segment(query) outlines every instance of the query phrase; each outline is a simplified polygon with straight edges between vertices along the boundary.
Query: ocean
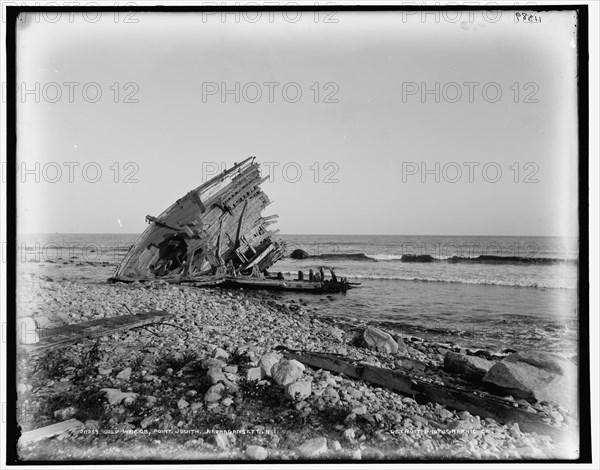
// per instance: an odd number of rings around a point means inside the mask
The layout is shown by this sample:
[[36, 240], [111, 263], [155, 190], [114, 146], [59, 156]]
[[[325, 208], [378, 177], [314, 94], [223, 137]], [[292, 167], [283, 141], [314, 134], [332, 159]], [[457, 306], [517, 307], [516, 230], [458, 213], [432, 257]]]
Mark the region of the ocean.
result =
[[[270, 271], [294, 277], [300, 269], [306, 272], [319, 266], [333, 267], [338, 276], [361, 284], [345, 293], [326, 296], [274, 293], [285, 301], [302, 298], [319, 307], [320, 314], [346, 321], [374, 324], [388, 330], [427, 338], [434, 341], [451, 342], [465, 347], [498, 351], [508, 348], [517, 350], [534, 349], [560, 353], [568, 357], [576, 357], [578, 344], [578, 242], [577, 238], [547, 237], [311, 235], [284, 235], [289, 254], [295, 249], [305, 250], [310, 257], [300, 260], [286, 258], [275, 264]], [[38, 264], [22, 263], [45, 274], [48, 269], [60, 263], [62, 277], [83, 282], [105, 282], [139, 234], [45, 234], [18, 236], [18, 261], [38, 261]]]

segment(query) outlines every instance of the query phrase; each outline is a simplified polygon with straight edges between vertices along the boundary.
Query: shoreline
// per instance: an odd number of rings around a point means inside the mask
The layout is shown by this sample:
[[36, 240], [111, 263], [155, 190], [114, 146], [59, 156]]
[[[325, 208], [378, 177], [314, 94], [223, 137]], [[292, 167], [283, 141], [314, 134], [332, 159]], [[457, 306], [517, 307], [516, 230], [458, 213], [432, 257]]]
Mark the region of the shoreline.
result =
[[[415, 400], [388, 389], [323, 370], [305, 367], [301, 380], [310, 384], [309, 395], [291, 399], [285, 388], [256, 370], [266, 354], [276, 354], [275, 347], [332, 353], [369, 364], [395, 369], [402, 359], [398, 356], [355, 346], [352, 338], [371, 321], [360, 324], [322, 317], [312, 301], [281, 303], [268, 293], [201, 289], [158, 282], [143, 284], [98, 284], [24, 276], [19, 307], [32, 316], [39, 328], [129, 314], [124, 303], [134, 312], [162, 309], [174, 315], [166, 321], [176, 326], [142, 328], [81, 342], [49, 354], [19, 355], [19, 394], [24, 431], [75, 417], [85, 425], [82, 433], [68, 434], [19, 448], [23, 460], [60, 459], [155, 458], [259, 460], [263, 458], [279, 460], [317, 458], [330, 460], [369, 459], [374, 460], [576, 458], [572, 446], [564, 447], [546, 436], [521, 432], [517, 425], [502, 425], [489, 418], [482, 419], [467, 412], [454, 412], [434, 403], [418, 404]], [[461, 350], [460, 346], [434, 343], [414, 337], [404, 337], [404, 356], [429, 365], [421, 379], [434, 383], [463, 383], [463, 379], [443, 373], [444, 350]], [[548, 416], [548, 422], [563, 427], [575, 424], [574, 417], [550, 403], [534, 411]], [[131, 403], [106, 404], [106, 388], [136, 395]], [[222, 395], [208, 401], [206, 395], [216, 385]], [[225, 431], [218, 438], [209, 429]]]

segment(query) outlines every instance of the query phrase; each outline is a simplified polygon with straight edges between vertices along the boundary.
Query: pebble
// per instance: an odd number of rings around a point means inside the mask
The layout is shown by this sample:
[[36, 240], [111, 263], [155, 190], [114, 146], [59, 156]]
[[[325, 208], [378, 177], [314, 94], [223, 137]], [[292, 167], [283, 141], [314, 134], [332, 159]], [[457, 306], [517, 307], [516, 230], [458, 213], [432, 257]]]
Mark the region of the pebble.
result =
[[189, 405], [189, 404], [185, 399], [181, 398], [177, 403], [178, 408], [181, 409], [187, 408]]
[[259, 362], [259, 366], [263, 369], [265, 376], [271, 377], [272, 369], [274, 365], [280, 361], [284, 357], [280, 353], [274, 352], [269, 352], [261, 357]]
[[226, 382], [227, 380], [224, 373], [219, 369], [215, 368], [210, 368], [206, 375], [206, 376], [210, 381], [211, 384], [216, 384], [220, 382]]
[[230, 435], [223, 433], [217, 433], [213, 434], [210, 434], [207, 439], [207, 442], [214, 445], [220, 449], [223, 450], [227, 449], [231, 443], [231, 439]]
[[131, 376], [132, 369], [128, 367], [128, 368], [123, 369], [122, 371], [117, 374], [116, 378], [125, 381], [129, 381]]
[[264, 378], [265, 376], [265, 372], [263, 368], [259, 367], [255, 367], [247, 370], [246, 376], [246, 380], [249, 381], [258, 381]]
[[[546, 437], [521, 432], [518, 426], [503, 426], [492, 420], [482, 422], [468, 414], [457, 414], [443, 408], [419, 404], [411, 397], [401, 398], [390, 390], [325, 371], [316, 371], [295, 361], [288, 361], [299, 375], [280, 389], [268, 379], [265, 355], [278, 360], [271, 367], [283, 360], [274, 348], [279, 345], [308, 350], [337, 352], [356, 360], [395, 369], [400, 358], [340, 343], [352, 339], [351, 331], [342, 320], [336, 327], [317, 318], [318, 314], [298, 305], [298, 314], [279, 307], [276, 297], [246, 298], [246, 293], [214, 291], [156, 284], [148, 291], [143, 284], [85, 285], [57, 280], [52, 285], [57, 291], [38, 304], [46, 311], [59, 311], [62, 319], [49, 313], [49, 320], [61, 324], [85, 321], [82, 312], [89, 313], [88, 319], [123, 315], [123, 303], [136, 306], [137, 311], [164, 309], [175, 314], [171, 321], [192, 333], [186, 342], [180, 330], [164, 327], [153, 328], [159, 338], [142, 329], [103, 336], [98, 343], [105, 356], [83, 383], [75, 379], [78, 369], [70, 369], [39, 393], [28, 384], [19, 385], [19, 391], [33, 391], [24, 399], [32, 404], [44, 404], [44, 394], [60, 394], [74, 389], [93, 392], [106, 383], [118, 383], [109, 378], [114, 371], [129, 372], [129, 377], [121, 376], [122, 383], [104, 391], [107, 402], [113, 401], [108, 420], [99, 421], [114, 429], [133, 428], [133, 424], [120, 422], [125, 418], [126, 404], [135, 401], [139, 392], [149, 414], [136, 426], [193, 427], [192, 420], [208, 415], [219, 420], [240, 418], [239, 393], [249, 368], [263, 369], [264, 375], [252, 384], [263, 384], [283, 399], [291, 384], [306, 382], [312, 389], [308, 397], [295, 396], [298, 401], [287, 406], [308, 423], [322, 423], [325, 414], [337, 407], [351, 412], [349, 421], [332, 417], [329, 439], [316, 437], [321, 432], [309, 425], [297, 428], [296, 438], [277, 442], [274, 435], [257, 435], [239, 439], [244, 447], [231, 449], [235, 441], [223, 435], [210, 435], [207, 440], [220, 450], [229, 449], [242, 456], [254, 443], [276, 459], [300, 458], [298, 443], [307, 444], [313, 438], [326, 442], [322, 453], [315, 458], [342, 451], [337, 457], [364, 459], [378, 459], [396, 455], [399, 459], [447, 455], [452, 457], [516, 460], [556, 454], [555, 444]], [[434, 383], [441, 381], [439, 353], [462, 348], [404, 336], [405, 356], [428, 364], [427, 380]], [[392, 429], [420, 427], [423, 431], [448, 428], [452, 425], [480, 430], [464, 440], [433, 434], [426, 436], [393, 433]], [[548, 424], [576, 424], [573, 419], [551, 404], [536, 404], [528, 409], [523, 400], [512, 400], [521, 409], [548, 414]], [[172, 365], [163, 373], [151, 365], [157, 358], [195, 353], [198, 357], [183, 367]], [[270, 431], [283, 423], [267, 409], [256, 411], [256, 425]], [[120, 369], [141, 352], [147, 357], [141, 374]], [[75, 344], [69, 353], [79, 360], [88, 348]], [[203, 444], [202, 439], [190, 439], [185, 445], [192, 449]], [[161, 398], [146, 396], [143, 390]], [[241, 428], [255, 429], [251, 423]], [[202, 320], [195, 314], [202, 311]]]
[[222, 396], [226, 388], [223, 384], [219, 383], [210, 387], [204, 396], [204, 401], [211, 403], [219, 401], [222, 397]]
[[285, 395], [289, 398], [295, 401], [300, 401], [308, 398], [311, 394], [312, 389], [310, 381], [297, 381], [286, 386], [285, 391]]
[[78, 410], [74, 407], [70, 406], [56, 411], [53, 414], [56, 419], [63, 421], [67, 420], [71, 418], [76, 414]]
[[222, 349], [217, 347], [213, 351], [211, 355], [212, 358], [219, 359], [223, 359], [226, 363], [229, 358], [229, 353]]
[[285, 386], [296, 381], [302, 377], [305, 367], [297, 361], [293, 360], [282, 359], [272, 367], [272, 371], [271, 371], [273, 380], [280, 386]]
[[119, 404], [123, 402], [126, 404], [130, 404], [134, 402], [139, 394], [135, 393], [130, 393], [122, 392], [116, 389], [105, 388], [100, 390], [106, 393], [106, 397], [110, 405], [114, 405]]
[[305, 441], [303, 444], [299, 446], [298, 451], [301, 456], [308, 458], [312, 458], [320, 456], [327, 452], [327, 439], [324, 437], [318, 437]]
[[249, 459], [254, 460], [265, 460], [268, 455], [268, 451], [264, 447], [256, 445], [251, 445], [246, 448], [246, 455]]

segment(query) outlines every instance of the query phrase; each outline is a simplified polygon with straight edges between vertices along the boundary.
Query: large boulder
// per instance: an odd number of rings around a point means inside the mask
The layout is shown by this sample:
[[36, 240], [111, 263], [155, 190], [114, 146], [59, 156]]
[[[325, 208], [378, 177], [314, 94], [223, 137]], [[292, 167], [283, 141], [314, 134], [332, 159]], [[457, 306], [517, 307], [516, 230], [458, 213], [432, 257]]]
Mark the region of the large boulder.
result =
[[296, 401], [300, 401], [306, 399], [311, 395], [312, 389], [311, 382], [302, 380], [290, 384], [286, 386], [285, 391], [285, 395], [292, 400]]
[[482, 379], [494, 364], [494, 363], [484, 358], [476, 356], [471, 356], [448, 351], [444, 357], [444, 370], [448, 372], [460, 374], [469, 380], [475, 383], [481, 383]]
[[281, 359], [279, 362], [272, 366], [271, 372], [272, 378], [276, 384], [284, 387], [296, 381], [302, 377], [305, 369], [304, 365], [295, 360]]
[[305, 259], [309, 257], [309, 254], [305, 251], [301, 249], [296, 249], [290, 254], [290, 258], [295, 259]]
[[272, 367], [283, 358], [282, 354], [277, 352], [268, 352], [262, 356], [259, 362], [259, 366], [263, 369], [264, 373], [267, 377], [271, 377]]
[[324, 454], [327, 452], [327, 439], [324, 437], [319, 437], [308, 440], [298, 447], [298, 452], [302, 457], [307, 458], [315, 458]]
[[370, 326], [354, 338], [354, 344], [359, 347], [365, 347], [376, 350], [380, 352], [391, 353], [396, 353], [398, 350], [398, 345], [391, 335], [380, 329]]
[[503, 360], [506, 362], [520, 362], [525, 363], [562, 375], [568, 374], [573, 368], [575, 364], [569, 360], [556, 354], [534, 351], [527, 351], [519, 353], [514, 353], [508, 356]]
[[483, 379], [483, 383], [493, 391], [511, 395], [516, 398], [522, 398], [529, 401], [553, 401], [572, 411], [577, 411], [577, 366], [569, 360], [554, 354], [532, 351], [513, 353], [503, 360], [495, 364], [486, 374]]

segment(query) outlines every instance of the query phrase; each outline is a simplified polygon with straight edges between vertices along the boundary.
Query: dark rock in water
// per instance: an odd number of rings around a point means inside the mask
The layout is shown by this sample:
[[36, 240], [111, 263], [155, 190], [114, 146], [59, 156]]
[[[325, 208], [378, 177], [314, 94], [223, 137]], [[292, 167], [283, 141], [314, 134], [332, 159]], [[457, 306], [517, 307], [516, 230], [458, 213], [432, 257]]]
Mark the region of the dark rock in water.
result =
[[309, 257], [309, 254], [305, 251], [301, 249], [296, 249], [290, 254], [290, 258], [295, 259], [305, 259]]
[[431, 262], [435, 261], [435, 257], [434, 259], [431, 255], [425, 255], [407, 254], [403, 254], [401, 258], [402, 263], [403, 262]]
[[357, 335], [354, 339], [354, 344], [359, 347], [365, 347], [376, 350], [380, 352], [395, 353], [398, 351], [398, 345], [391, 335], [377, 328], [369, 326], [369, 327]]
[[503, 354], [507, 354], [516, 353], [517, 351], [511, 348], [507, 348], [503, 350], [502, 351]]
[[569, 360], [554, 354], [532, 351], [527, 352], [515, 353], [494, 365], [483, 378], [483, 383], [491, 389], [505, 394], [509, 394], [516, 398], [520, 398], [531, 401], [553, 401], [568, 409], [575, 411], [577, 407], [577, 366]]
[[456, 373], [462, 375], [474, 383], [480, 383], [485, 375], [490, 370], [494, 363], [484, 358], [475, 356], [470, 356], [447, 351], [444, 358], [444, 368], [447, 372]]

